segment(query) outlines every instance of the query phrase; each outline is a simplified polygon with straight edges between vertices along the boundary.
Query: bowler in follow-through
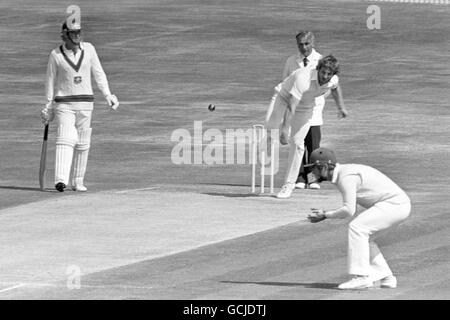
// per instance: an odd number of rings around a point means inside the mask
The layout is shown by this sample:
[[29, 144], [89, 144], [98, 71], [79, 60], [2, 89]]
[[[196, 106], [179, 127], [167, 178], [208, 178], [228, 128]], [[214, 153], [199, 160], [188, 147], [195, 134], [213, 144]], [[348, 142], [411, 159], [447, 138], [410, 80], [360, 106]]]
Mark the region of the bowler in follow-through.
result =
[[[319, 61], [316, 69], [298, 69], [286, 78], [281, 84], [276, 87], [278, 94], [275, 99], [273, 111], [266, 121], [267, 130], [278, 129], [281, 122], [282, 122], [280, 141], [285, 140], [289, 140], [290, 147], [287, 169], [284, 184], [276, 197], [282, 199], [290, 197], [295, 187], [304, 153], [305, 149], [305, 139], [310, 128], [313, 112], [317, 97], [329, 95], [332, 90], [336, 91], [335, 103], [338, 109], [338, 116], [342, 118], [346, 117], [348, 113], [345, 108], [341, 92], [338, 88], [339, 80], [337, 75], [339, 72], [339, 64], [336, 58], [332, 55], [328, 55]], [[291, 127], [291, 133], [289, 139], [289, 127]], [[281, 121], [284, 116], [284, 121]]]

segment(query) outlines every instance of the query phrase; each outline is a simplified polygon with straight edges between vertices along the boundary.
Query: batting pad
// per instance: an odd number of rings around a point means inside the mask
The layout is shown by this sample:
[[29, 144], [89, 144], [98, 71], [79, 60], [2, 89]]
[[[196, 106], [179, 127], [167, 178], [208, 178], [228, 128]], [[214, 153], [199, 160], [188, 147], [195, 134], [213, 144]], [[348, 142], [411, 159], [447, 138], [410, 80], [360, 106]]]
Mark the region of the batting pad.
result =
[[59, 125], [57, 131], [56, 141], [56, 145], [64, 145], [69, 146], [73, 148], [77, 143], [78, 139], [78, 136], [76, 128], [72, 126]]
[[55, 184], [62, 182], [67, 185], [68, 183], [72, 162], [74, 147], [77, 142], [78, 138], [77, 132], [75, 128], [70, 126], [59, 125], [57, 130], [56, 143], [56, 148], [55, 155], [56, 153], [55, 166]]
[[90, 147], [91, 138], [92, 128], [90, 128], [86, 129], [78, 130], [78, 134], [77, 136], [78, 140], [75, 146], [75, 150], [77, 150], [84, 151], [89, 149]]
[[74, 150], [72, 146], [60, 144], [56, 146], [55, 173], [55, 184], [62, 182], [67, 185], [68, 183], [72, 161], [73, 153]]
[[75, 147], [75, 151], [73, 167], [72, 176], [72, 185], [74, 186], [79, 185], [83, 185], [87, 164], [88, 156], [90, 145], [91, 138], [92, 128], [87, 128], [89, 129], [78, 130], [78, 142]]

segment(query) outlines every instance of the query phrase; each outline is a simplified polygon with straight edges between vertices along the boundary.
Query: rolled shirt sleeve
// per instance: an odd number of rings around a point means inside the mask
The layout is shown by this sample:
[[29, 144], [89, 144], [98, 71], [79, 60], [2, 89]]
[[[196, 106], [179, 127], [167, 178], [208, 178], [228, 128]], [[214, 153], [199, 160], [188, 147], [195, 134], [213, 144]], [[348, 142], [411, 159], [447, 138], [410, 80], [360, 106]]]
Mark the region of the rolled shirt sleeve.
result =
[[337, 89], [337, 88], [339, 84], [339, 77], [336, 75], [335, 75], [330, 79], [329, 84], [329, 88], [332, 89]]

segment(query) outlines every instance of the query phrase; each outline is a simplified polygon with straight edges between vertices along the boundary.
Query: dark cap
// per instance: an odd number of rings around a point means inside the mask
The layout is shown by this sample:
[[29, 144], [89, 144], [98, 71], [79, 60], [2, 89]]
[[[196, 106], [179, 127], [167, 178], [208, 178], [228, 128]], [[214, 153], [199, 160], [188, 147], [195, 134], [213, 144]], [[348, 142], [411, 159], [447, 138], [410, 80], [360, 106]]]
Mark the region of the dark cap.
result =
[[64, 22], [62, 26], [62, 31], [77, 31], [81, 30], [81, 27], [79, 23], [73, 23], [71, 27], [72, 28], [69, 28], [67, 22]]
[[333, 151], [329, 149], [325, 148], [319, 148], [315, 150], [311, 153], [309, 164], [303, 166], [306, 167], [310, 167], [316, 164], [321, 163], [327, 163], [334, 164], [338, 161], [336, 161], [336, 157]]

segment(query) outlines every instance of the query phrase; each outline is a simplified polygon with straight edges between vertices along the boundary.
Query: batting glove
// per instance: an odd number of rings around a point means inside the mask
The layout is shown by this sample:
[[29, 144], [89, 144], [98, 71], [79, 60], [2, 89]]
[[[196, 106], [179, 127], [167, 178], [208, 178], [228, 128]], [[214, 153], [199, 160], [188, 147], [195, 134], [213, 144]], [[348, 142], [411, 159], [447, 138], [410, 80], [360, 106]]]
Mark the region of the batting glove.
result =
[[111, 94], [111, 95], [106, 96], [106, 100], [108, 104], [113, 110], [117, 110], [120, 104], [117, 97], [115, 95]]
[[54, 117], [54, 113], [52, 108], [51, 107], [51, 103], [48, 103], [41, 111], [41, 121], [45, 124], [49, 122], [53, 121]]

